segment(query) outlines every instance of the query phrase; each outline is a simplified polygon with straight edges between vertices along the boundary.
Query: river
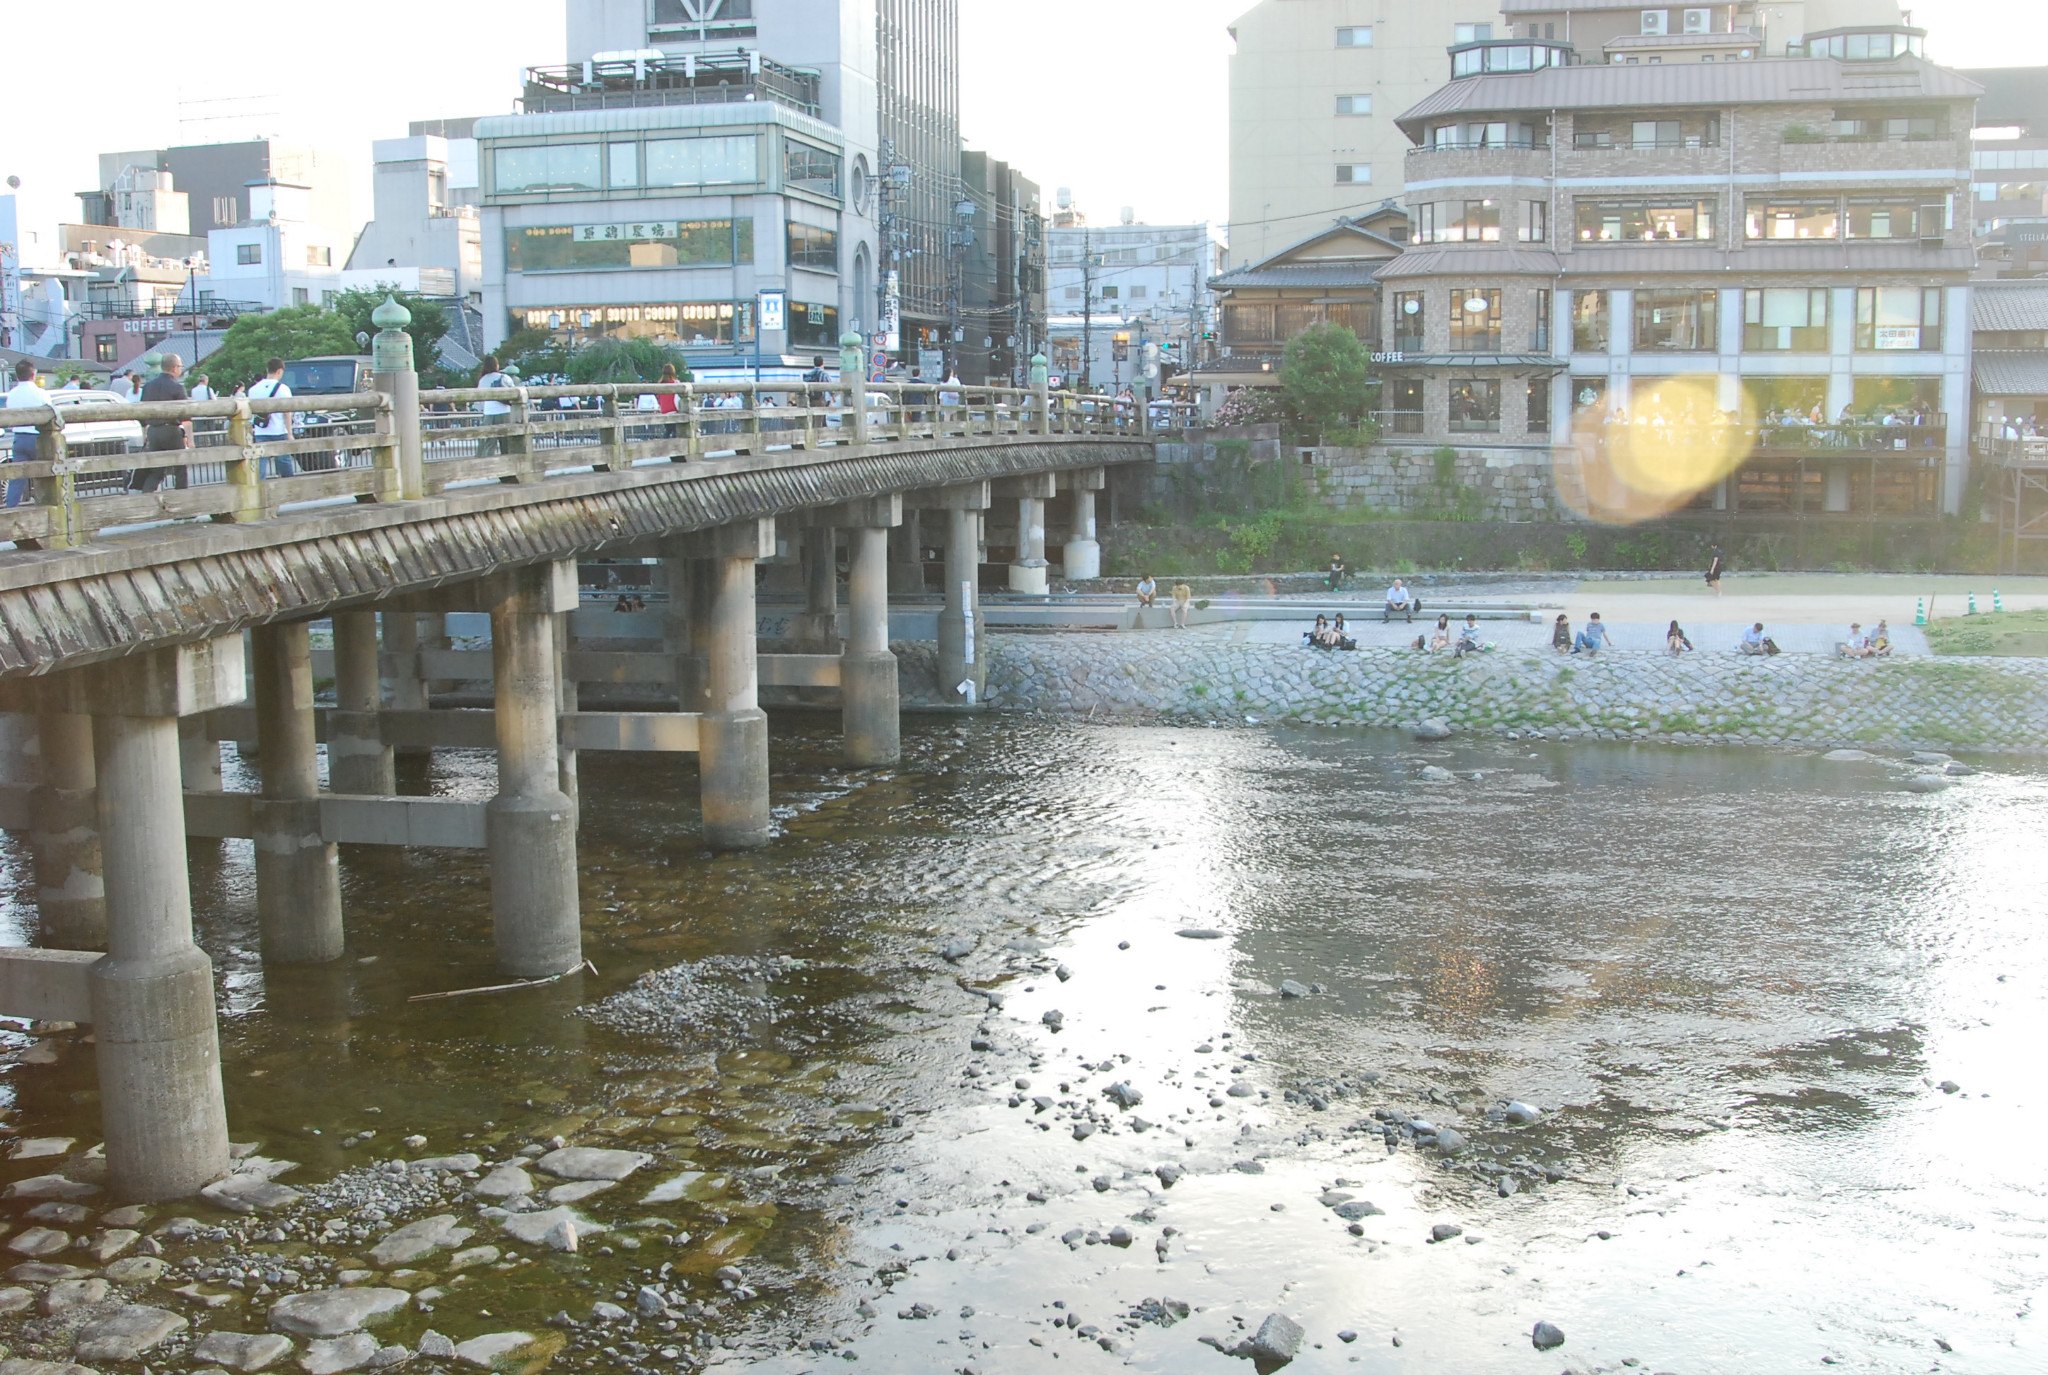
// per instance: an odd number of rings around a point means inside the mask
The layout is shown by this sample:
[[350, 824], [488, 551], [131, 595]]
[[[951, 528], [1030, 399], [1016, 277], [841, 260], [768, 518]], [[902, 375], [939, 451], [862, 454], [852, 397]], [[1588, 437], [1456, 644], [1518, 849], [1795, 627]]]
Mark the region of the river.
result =
[[[298, 1187], [406, 1149], [404, 1135], [498, 1159], [541, 1137], [649, 1150], [654, 1166], [582, 1205], [618, 1242], [459, 1287], [392, 1331], [475, 1335], [663, 1283], [706, 1304], [668, 1330], [580, 1327], [557, 1366], [673, 1369], [678, 1359], [788, 1372], [839, 1369], [848, 1354], [887, 1371], [1246, 1370], [1197, 1340], [1233, 1346], [1277, 1311], [1306, 1330], [1291, 1370], [1760, 1372], [1835, 1363], [1859, 1371], [2035, 1372], [2048, 1367], [2044, 1080], [2035, 1048], [2048, 1041], [2048, 771], [2002, 759], [1942, 794], [1907, 794], [1895, 765], [1825, 763], [1811, 753], [1471, 740], [1421, 746], [1386, 732], [1110, 727], [1039, 718], [909, 718], [901, 769], [846, 772], [822, 719], [780, 720], [773, 750], [779, 838], [762, 853], [708, 858], [697, 849], [694, 769], [656, 756], [584, 756], [582, 850], [588, 972], [549, 988], [412, 1003], [409, 996], [494, 984], [482, 855], [345, 851], [350, 956], [333, 969], [264, 971], [257, 956], [248, 845], [194, 843], [195, 907], [220, 986], [232, 1134], [299, 1162]], [[71, 1038], [21, 1063], [29, 1037], [8, 1034], [4, 1122], [21, 1135], [96, 1138], [90, 1051]], [[409, 788], [487, 797], [491, 757], [446, 751]], [[6, 921], [33, 924], [24, 846], [5, 846]], [[1420, 1118], [1468, 1138], [1448, 1155], [1398, 1124]], [[689, 976], [634, 993], [635, 979], [684, 964]], [[1532, 1349], [1539, 1319], [1563, 1330], [1561, 1349]], [[683, 1197], [640, 1203], [658, 1170]], [[1509, 1100], [1541, 1110], [1533, 1125], [1499, 1118]], [[713, 1275], [730, 1263], [745, 1274], [737, 1299]]]

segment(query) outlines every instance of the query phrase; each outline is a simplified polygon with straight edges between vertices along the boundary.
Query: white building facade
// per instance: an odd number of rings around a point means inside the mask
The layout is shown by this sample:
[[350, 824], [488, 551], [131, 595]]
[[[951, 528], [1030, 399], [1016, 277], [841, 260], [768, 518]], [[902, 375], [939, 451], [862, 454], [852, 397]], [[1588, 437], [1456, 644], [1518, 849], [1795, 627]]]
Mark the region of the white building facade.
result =
[[265, 310], [329, 303], [341, 288], [340, 276], [349, 245], [335, 230], [309, 220], [312, 208], [310, 188], [277, 182], [250, 183], [245, 191], [252, 215], [237, 226], [209, 230], [206, 271], [193, 274], [195, 299], [251, 303]]

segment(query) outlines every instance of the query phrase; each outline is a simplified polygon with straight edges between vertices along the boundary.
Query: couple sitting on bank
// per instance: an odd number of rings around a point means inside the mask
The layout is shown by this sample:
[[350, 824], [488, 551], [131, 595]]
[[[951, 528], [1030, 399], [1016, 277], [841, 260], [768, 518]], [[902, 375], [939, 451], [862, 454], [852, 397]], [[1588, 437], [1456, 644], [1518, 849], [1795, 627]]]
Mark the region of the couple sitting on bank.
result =
[[1312, 628], [1304, 633], [1303, 644], [1308, 647], [1335, 650], [1355, 650], [1357, 646], [1355, 639], [1350, 635], [1343, 614], [1338, 612], [1333, 619], [1319, 613]]
[[1859, 623], [1852, 623], [1846, 640], [1836, 645], [1839, 657], [1854, 658], [1888, 657], [1892, 651], [1887, 622], [1881, 619], [1867, 636]]
[[1590, 613], [1586, 627], [1574, 636], [1567, 616], [1561, 613], [1555, 618], [1551, 646], [1559, 652], [1594, 655], [1601, 650], [1614, 647], [1599, 613]]
[[[1469, 654], [1481, 652], [1488, 647], [1480, 641], [1476, 615], [1469, 612], [1463, 623], [1455, 628], [1450, 625], [1447, 614], [1440, 614], [1435, 627], [1427, 642], [1427, 650], [1433, 654], [1449, 650], [1456, 659]], [[1413, 647], [1424, 648], [1424, 641], [1419, 637]]]

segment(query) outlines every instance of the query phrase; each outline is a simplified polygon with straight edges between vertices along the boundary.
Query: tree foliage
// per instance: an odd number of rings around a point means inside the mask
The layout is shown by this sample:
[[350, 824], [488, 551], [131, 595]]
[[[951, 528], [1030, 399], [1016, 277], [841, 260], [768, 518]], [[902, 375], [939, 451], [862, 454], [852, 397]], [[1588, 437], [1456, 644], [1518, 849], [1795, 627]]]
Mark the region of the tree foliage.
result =
[[469, 379], [446, 376], [438, 361], [438, 344], [452, 328], [445, 307], [416, 294], [387, 287], [375, 287], [346, 290], [337, 295], [330, 309], [346, 322], [350, 346], [345, 352], [364, 352], [354, 341], [359, 333], [376, 334], [378, 330], [371, 316], [388, 297], [395, 299], [411, 313], [411, 321], [406, 330], [413, 340], [415, 364], [423, 386], [467, 385]]
[[[353, 328], [344, 316], [316, 305], [303, 305], [259, 315], [243, 315], [228, 329], [220, 347], [206, 356], [196, 369], [208, 374], [212, 388], [225, 395], [237, 385], [252, 383], [265, 375], [264, 364], [271, 356], [287, 360], [320, 355], [355, 355], [358, 351]], [[176, 352], [174, 340], [165, 341], [164, 350]]]
[[1308, 329], [1287, 342], [1280, 373], [1281, 391], [1307, 433], [1319, 438], [1323, 432], [1365, 418], [1371, 410], [1371, 358], [1355, 333], [1339, 325], [1327, 324]]
[[610, 383], [659, 381], [664, 367], [675, 366], [679, 379], [688, 380], [690, 376], [686, 354], [678, 346], [661, 344], [645, 337], [621, 340], [607, 339], [596, 341], [568, 355], [564, 370], [571, 383], [579, 385]]

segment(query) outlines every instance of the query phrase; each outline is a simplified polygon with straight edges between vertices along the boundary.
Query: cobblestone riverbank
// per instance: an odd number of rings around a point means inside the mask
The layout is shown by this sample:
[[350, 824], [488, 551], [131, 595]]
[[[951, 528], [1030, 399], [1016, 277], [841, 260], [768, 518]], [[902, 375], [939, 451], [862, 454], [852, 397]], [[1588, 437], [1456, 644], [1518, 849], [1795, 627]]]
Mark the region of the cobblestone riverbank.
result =
[[[2033, 751], [2048, 749], [2048, 659], [1930, 659], [1859, 661], [1791, 654], [1765, 659], [1702, 652], [1683, 657], [1611, 651], [1592, 658], [1507, 649], [1461, 660], [1404, 650], [1335, 652], [1154, 634], [1112, 635], [990, 636], [986, 703], [996, 709], [1231, 722], [1263, 721], [1412, 728], [1436, 719], [1456, 730], [1537, 731], [1562, 738], [1653, 739], [1681, 743], [1795, 744]], [[933, 645], [899, 644], [906, 700], [932, 700]]]

